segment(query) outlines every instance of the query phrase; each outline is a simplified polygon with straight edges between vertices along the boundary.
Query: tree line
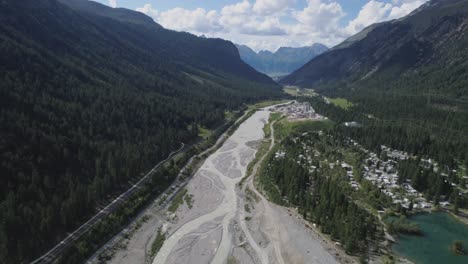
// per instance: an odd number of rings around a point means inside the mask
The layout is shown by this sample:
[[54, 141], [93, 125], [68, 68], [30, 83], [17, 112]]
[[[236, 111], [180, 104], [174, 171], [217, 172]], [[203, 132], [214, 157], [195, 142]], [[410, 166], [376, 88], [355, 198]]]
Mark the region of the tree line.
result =
[[[285, 153], [284, 157], [276, 157], [274, 152], [269, 155], [262, 167], [259, 176], [260, 187], [265, 191], [272, 201], [281, 204], [297, 207], [304, 218], [316, 224], [324, 234], [330, 234], [332, 239], [341, 243], [348, 254], [355, 254], [367, 257], [370, 249], [378, 252], [383, 235], [383, 230], [377, 218], [366, 210], [355, 204], [351, 197], [351, 190], [344, 170], [340, 167], [330, 168], [326, 160], [335, 161], [340, 154], [337, 146], [339, 140], [318, 135], [314, 132], [305, 136], [289, 136], [278, 146], [273, 150]], [[321, 153], [309, 162], [299, 157], [313, 156], [311, 150]]]

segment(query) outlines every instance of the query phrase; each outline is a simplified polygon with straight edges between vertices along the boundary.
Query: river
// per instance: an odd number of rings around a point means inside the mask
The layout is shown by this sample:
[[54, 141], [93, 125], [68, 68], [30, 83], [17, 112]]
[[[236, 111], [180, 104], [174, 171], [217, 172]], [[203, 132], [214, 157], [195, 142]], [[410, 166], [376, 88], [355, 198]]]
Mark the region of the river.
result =
[[[338, 264], [333, 255], [326, 250], [325, 246], [321, 244], [322, 239], [305, 227], [305, 223], [300, 221], [296, 215], [287, 208], [279, 207], [269, 203], [261, 194], [255, 191], [261, 199], [257, 200], [250, 198], [249, 206], [245, 205], [247, 198], [250, 194], [239, 188], [239, 183], [246, 174], [248, 164], [253, 160], [257, 151], [256, 147], [264, 138], [263, 126], [268, 122], [270, 110], [259, 110], [243, 123], [239, 127], [216, 152], [209, 156], [187, 185], [187, 193], [193, 202], [191, 206], [184, 204], [174, 213], [167, 212], [167, 217], [164, 221], [163, 229], [167, 234], [167, 239], [154, 259], [152, 264], [165, 263], [169, 264], [182, 263], [243, 263], [247, 264], [292, 263], [315, 263]], [[255, 188], [250, 185], [251, 190]]]
[[207, 158], [187, 187], [188, 193], [193, 196], [194, 203], [192, 209], [177, 212], [177, 219], [168, 224], [168, 230], [170, 235], [152, 263], [222, 263], [228, 259], [232, 248], [233, 235], [235, 232], [234, 219], [238, 211], [238, 198], [235, 190], [236, 186], [245, 174], [248, 163], [253, 159], [256, 151], [248, 146], [250, 142], [258, 141], [263, 139], [263, 126], [267, 123], [270, 111], [258, 111], [253, 116], [246, 120], [224, 144], [221, 148]]

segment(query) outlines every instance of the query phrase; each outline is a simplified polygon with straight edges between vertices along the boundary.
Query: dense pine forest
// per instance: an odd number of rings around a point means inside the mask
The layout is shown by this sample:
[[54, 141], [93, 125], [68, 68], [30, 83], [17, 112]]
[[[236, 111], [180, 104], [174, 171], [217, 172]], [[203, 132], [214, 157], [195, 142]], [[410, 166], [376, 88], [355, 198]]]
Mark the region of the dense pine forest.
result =
[[[374, 245], [366, 235], [380, 238], [378, 228], [374, 229], [372, 223], [378, 220], [371, 215], [381, 215], [383, 220], [389, 215], [399, 215], [401, 219], [386, 225], [390, 233], [422, 234], [419, 228], [407, 223], [404, 216], [426, 208], [448, 211], [459, 214], [459, 208], [468, 208], [467, 170], [468, 166], [468, 99], [467, 28], [468, 2], [461, 0], [431, 0], [407, 16], [399, 19], [373, 25], [314, 59], [298, 70], [280, 81], [294, 96], [298, 86], [298, 100], [308, 101], [318, 113], [327, 117], [334, 122], [334, 126], [319, 133], [305, 133], [304, 129], [286, 137], [264, 165], [259, 178], [259, 186], [265, 190], [275, 202], [297, 206], [304, 216], [318, 225], [322, 231], [344, 244], [344, 248], [350, 253], [348, 238], [357, 243], [355, 252], [365, 253], [368, 245]], [[346, 232], [347, 228], [359, 231], [361, 222], [371, 227], [365, 235]], [[404, 158], [387, 158], [386, 148], [406, 153]], [[341, 168], [343, 160], [353, 166], [351, 175]], [[401, 196], [407, 191], [418, 196]], [[342, 142], [352, 141], [351, 147], [346, 147]], [[360, 151], [351, 150], [359, 145]], [[390, 168], [394, 172], [388, 173], [386, 168]], [[347, 207], [348, 215], [342, 213]], [[321, 199], [322, 195], [330, 200]], [[348, 208], [355, 206], [356, 211]]]
[[[406, 179], [412, 180], [412, 185], [419, 191], [425, 194], [428, 199], [440, 200], [440, 196], [446, 196], [451, 203], [457, 201], [457, 205], [466, 208], [468, 207], [468, 197], [462, 196], [457, 196], [455, 190], [445, 180], [457, 184], [461, 183], [462, 177], [468, 167], [468, 158], [466, 150], [468, 149], [468, 138], [464, 132], [468, 129], [468, 117], [464, 112], [466, 108], [460, 105], [461, 112], [454, 112], [435, 108], [426, 98], [420, 98], [384, 97], [371, 98], [367, 96], [363, 99], [358, 96], [350, 97], [354, 106], [345, 109], [328, 102], [321, 97], [310, 97], [306, 99], [312, 103], [317, 111], [324, 114], [337, 122], [334, 132], [344, 138], [351, 138], [359, 142], [368, 149], [380, 153], [382, 144], [409, 153], [415, 157], [400, 164], [401, 168], [401, 175], [399, 179], [402, 184]], [[439, 164], [441, 168], [436, 174], [431, 164], [424, 164], [423, 159], [431, 159]], [[344, 122], [356, 121], [360, 126], [354, 127], [345, 127]]]
[[[332, 240], [339, 241], [348, 254], [357, 255], [364, 261], [374, 254], [378, 255], [385, 254], [386, 248], [383, 244], [384, 238], [384, 225], [387, 232], [396, 235], [400, 233], [418, 235], [422, 235], [419, 227], [406, 222], [406, 216], [423, 211], [422, 205], [429, 203], [437, 209], [449, 210], [458, 215], [460, 208], [468, 208], [468, 197], [465, 187], [468, 182], [464, 179], [466, 162], [463, 150], [466, 142], [462, 139], [454, 140], [453, 146], [445, 144], [445, 148], [438, 145], [448, 141], [433, 140], [431, 130], [404, 126], [378, 125], [377, 116], [369, 117], [355, 110], [360, 108], [355, 105], [345, 109], [320, 96], [300, 98], [311, 103], [319, 113], [327, 113], [334, 120], [290, 122], [283, 118], [275, 124], [275, 132], [278, 143], [263, 163], [256, 183], [272, 201], [282, 205], [296, 207], [306, 220], [312, 221], [324, 234], [329, 234]], [[387, 145], [402, 150], [397, 153], [410, 153], [403, 158], [390, 156]], [[345, 126], [344, 121], [359, 120], [354, 126]], [[385, 172], [378, 184], [371, 179], [377, 179]], [[389, 181], [394, 175], [397, 179], [393, 184]], [[398, 221], [391, 220], [395, 216], [400, 217]], [[414, 188], [413, 193], [407, 188]]]
[[[452, 181], [458, 183], [458, 179], [449, 173], [455, 170], [461, 172], [468, 167], [468, 108], [467, 36], [466, 20], [468, 13], [468, 2], [461, 0], [432, 0], [404, 18], [373, 25], [314, 59], [302, 68], [280, 82], [312, 89], [329, 99], [324, 99], [320, 96], [306, 98], [316, 110], [337, 123], [340, 133], [359, 142], [372, 151], [379, 152], [381, 145], [408, 152], [417, 157], [436, 160], [443, 168], [445, 172]], [[447, 193], [449, 188], [439, 187], [440, 175], [435, 179], [431, 173], [425, 173], [417, 177], [407, 171], [406, 179], [416, 179], [419, 190], [428, 192], [433, 196], [441, 191]], [[348, 102], [349, 106], [338, 105], [332, 101], [337, 98]], [[352, 128], [344, 127], [343, 122], [357, 122], [358, 126]], [[410, 162], [415, 167], [421, 166], [417, 159]]]
[[[398, 95], [417, 96], [434, 95], [456, 100], [467, 100], [468, 66], [468, 54], [467, 50], [468, 38], [466, 22], [468, 15], [468, 3], [464, 0], [431, 0], [407, 16], [402, 18], [372, 25], [338, 45], [329, 51], [317, 57], [300, 69], [280, 81], [284, 84], [300, 86], [306, 88], [313, 88], [321, 92], [364, 93], [370, 93], [374, 96], [393, 96]], [[437, 104], [441, 108], [452, 107], [451, 105]]]
[[459, 110], [453, 111], [436, 107], [436, 98], [429, 99], [424, 97], [390, 96], [372, 96], [355, 93], [357, 94], [345, 96], [352, 102], [353, 106], [348, 109], [344, 109], [326, 101], [320, 97], [310, 97], [306, 100], [312, 103], [318, 112], [323, 114], [339, 124], [355, 121], [362, 125], [353, 129], [343, 128], [343, 132], [371, 149], [378, 149], [382, 145], [387, 145], [393, 148], [406, 151], [413, 154], [434, 159], [454, 169], [460, 166], [468, 166], [468, 158], [466, 150], [468, 146], [468, 138], [465, 132], [468, 130], [468, 123], [467, 106], [461, 103], [456, 104]]
[[[218, 135], [246, 110], [248, 104], [285, 97], [280, 86], [242, 61], [235, 44], [219, 39], [200, 38], [190, 34], [167, 30], [143, 14], [120, 8], [111, 8], [88, 0], [36, 0], [0, 1], [0, 212], [0, 263], [27, 263], [44, 253], [161, 161], [183, 144], [190, 146], [202, 140], [201, 131], [217, 131], [212, 135]], [[361, 255], [364, 260], [371, 254], [380, 252], [384, 228], [375, 211], [391, 207], [392, 213], [405, 215], [410, 209], [397, 208], [383, 191], [362, 178], [365, 156], [358, 148], [349, 143], [351, 139], [380, 156], [382, 145], [409, 153], [408, 159], [398, 161], [398, 183], [410, 185], [426, 199], [438, 206], [441, 201], [449, 201], [457, 214], [459, 208], [468, 208], [467, 187], [462, 190], [457, 186], [468, 186], [468, 180], [460, 178], [468, 173], [468, 65], [467, 2], [462, 0], [434, 0], [408, 17], [375, 25], [316, 58], [280, 82], [312, 89], [321, 94], [298, 98], [310, 103], [315, 110], [329, 120], [291, 131], [277, 131], [282, 140], [267, 157], [259, 173], [258, 184], [274, 203], [296, 207], [304, 217], [341, 244], [348, 254]], [[104, 221], [94, 230], [86, 235], [92, 243], [76, 243], [62, 261], [66, 263], [82, 262], [147, 204], [139, 199]], [[169, 186], [183, 164], [171, 164], [156, 174], [142, 192], [145, 199], [150, 199]], [[354, 167], [354, 178], [360, 185], [356, 190], [349, 183], [349, 172], [338, 164], [344, 161]], [[192, 149], [181, 158], [182, 163], [197, 151]], [[348, 102], [345, 107], [332, 99]], [[344, 122], [357, 122], [347, 127]]]
[[338, 123], [356, 121], [363, 126], [350, 131], [352, 137], [370, 147], [376, 148], [383, 144], [421, 156], [428, 156], [454, 169], [461, 165], [467, 165], [468, 132], [468, 89], [467, 54], [466, 50], [467, 36], [466, 18], [468, 14], [468, 2], [460, 0], [452, 0], [448, 1], [432, 0], [408, 16], [401, 19], [373, 25], [311, 61], [301, 69], [282, 80], [281, 83], [298, 85], [304, 88], [310, 88], [329, 98], [346, 98], [353, 106], [345, 110], [318, 98], [309, 98], [318, 111]]
[[[332, 239], [341, 243], [348, 254], [359, 255], [364, 259], [368, 258], [369, 250], [379, 252], [381, 242], [383, 238], [383, 228], [375, 216], [362, 207], [358, 206], [352, 195], [354, 191], [349, 184], [346, 174], [346, 170], [339, 166], [330, 167], [328, 162], [345, 159], [341, 137], [333, 137], [316, 131], [305, 135], [294, 133], [283, 140], [268, 157], [261, 169], [258, 180], [260, 188], [264, 190], [271, 200], [277, 203], [297, 207], [305, 219], [311, 221], [318, 226], [323, 233], [330, 234]], [[366, 195], [376, 190], [362, 190]]]
[[237, 50], [233, 44], [222, 40], [201, 39], [186, 33], [178, 33], [164, 29], [142, 14], [122, 9], [111, 9], [96, 3], [84, 1], [26, 0], [26, 1], [0, 1], [0, 156], [0, 212], [0, 259], [5, 263], [24, 263], [39, 255], [71, 230], [90, 217], [96, 210], [98, 204], [102, 204], [129, 186], [129, 180], [137, 178], [183, 144], [191, 144], [198, 139], [198, 127], [214, 129], [225, 122], [226, 112], [240, 110], [244, 104], [280, 96], [280, 90], [269, 78], [258, 73], [240, 60]]

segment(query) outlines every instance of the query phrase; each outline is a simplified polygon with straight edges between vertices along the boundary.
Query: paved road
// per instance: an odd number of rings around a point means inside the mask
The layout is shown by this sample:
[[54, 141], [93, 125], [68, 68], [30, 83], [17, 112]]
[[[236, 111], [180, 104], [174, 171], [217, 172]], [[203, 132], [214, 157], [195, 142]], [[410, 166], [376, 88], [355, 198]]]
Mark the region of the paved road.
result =
[[177, 154], [181, 152], [185, 147], [185, 145], [183, 142], [182, 145], [178, 150], [174, 151], [164, 160], [160, 162], [150, 171], [136, 183], [126, 191], [110, 203], [85, 223], [71, 233], [54, 247], [46, 253], [37, 259], [32, 262], [32, 264], [52, 263], [55, 260], [62, 254], [65, 249], [72, 245], [75, 241], [110, 214], [120, 207], [121, 204], [126, 201], [140, 188], [146, 183], [157, 169], [164, 163], [171, 159]]

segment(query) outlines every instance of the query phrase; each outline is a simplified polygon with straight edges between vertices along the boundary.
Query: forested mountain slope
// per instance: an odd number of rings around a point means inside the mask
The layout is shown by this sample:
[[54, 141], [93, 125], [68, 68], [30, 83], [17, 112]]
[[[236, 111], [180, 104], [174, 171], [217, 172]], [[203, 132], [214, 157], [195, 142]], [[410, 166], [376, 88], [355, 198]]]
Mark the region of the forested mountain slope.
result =
[[245, 103], [280, 96], [280, 89], [270, 78], [257, 72], [242, 61], [235, 46], [224, 40], [198, 38], [193, 35], [166, 30], [144, 15], [130, 10], [114, 9], [92, 2], [75, 0], [24, 0], [20, 1], [0, 1], [0, 212], [0, 258], [2, 263], [24, 263], [41, 254], [68, 231], [80, 224], [93, 213], [97, 202], [108, 198], [126, 187], [129, 179], [146, 171], [180, 146], [182, 142], [189, 143], [196, 139], [198, 126], [213, 128], [224, 122], [225, 111], [238, 109]]
[[237, 45], [241, 58], [247, 63], [259, 71], [267, 74], [271, 76], [283, 76], [291, 73], [301, 67], [309, 61], [320, 54], [328, 50], [328, 47], [318, 43], [311, 46], [295, 48], [287, 47], [282, 47], [273, 53], [269, 51], [261, 51], [257, 53], [247, 46], [243, 45]]
[[303, 67], [281, 81], [283, 83], [315, 88], [321, 90], [341, 90], [346, 91], [353, 89], [387, 90], [408, 93], [431, 93], [468, 98], [468, 2], [461, 0], [432, 0], [421, 7], [405, 18], [375, 25], [370, 27], [324, 54], [315, 58]]
[[403, 19], [373, 25], [311, 61], [299, 70], [280, 81], [284, 84], [295, 85], [312, 89], [330, 98], [344, 98], [351, 102], [344, 106], [327, 99], [322, 102], [314, 98], [314, 107], [320, 112], [339, 123], [353, 121], [358, 121], [363, 127], [346, 129], [347, 133], [351, 134], [355, 140], [372, 142], [376, 146], [385, 145], [436, 160], [445, 166], [455, 169], [468, 166], [468, 60], [468, 0], [431, 0]]
[[[333, 156], [327, 160], [350, 159], [353, 168], [369, 169], [370, 164], [358, 153], [338, 154], [343, 150], [339, 142], [349, 140], [352, 147], [363, 146], [366, 152], [387, 159], [386, 147], [408, 153], [396, 166], [398, 192], [408, 185], [438, 209], [442, 200], [450, 204], [444, 211], [452, 210], [457, 215], [459, 208], [466, 208], [468, 204], [466, 180], [468, 161], [468, 0], [431, 0], [402, 19], [372, 25], [325, 53], [317, 57], [300, 69], [280, 81], [284, 84], [314, 89], [319, 95], [302, 98], [311, 103], [316, 111], [334, 121], [337, 125], [325, 132], [325, 144], [316, 151], [322, 157], [330, 149]], [[348, 195], [359, 208], [366, 208], [365, 212], [370, 212], [369, 208], [391, 212], [388, 208], [395, 204], [394, 194], [388, 196], [384, 193], [392, 189], [382, 183], [389, 180], [387, 175], [378, 181], [376, 190], [365, 186], [371, 181], [361, 177], [362, 171], [356, 175], [358, 192], [365, 192], [358, 196]], [[299, 177], [284, 178], [284, 173], [271, 163], [263, 177], [276, 184], [282, 195], [288, 194], [286, 201], [306, 204], [303, 208], [310, 208], [305, 199], [293, 199], [303, 184], [302, 171], [289, 173]], [[340, 215], [338, 206], [328, 203], [331, 199], [325, 199], [320, 207], [304, 214], [307, 218], [310, 214], [314, 222], [320, 225], [320, 219], [314, 218], [317, 211], [320, 218], [328, 210], [333, 209], [324, 224], [332, 223], [334, 218]], [[359, 248], [359, 243], [367, 240], [363, 232], [354, 234], [337, 230], [328, 230], [335, 239], [340, 239], [345, 248], [350, 245]], [[292, 153], [304, 151], [306, 145], [300, 141], [301, 133], [292, 142]], [[286, 157], [299, 157], [291, 161], [300, 161], [303, 155], [280, 152]], [[338, 182], [332, 183], [332, 191], [339, 191], [343, 185]], [[321, 137], [319, 133], [309, 143], [316, 146]], [[324, 193], [319, 184], [310, 183], [305, 186], [319, 187], [319, 195]], [[304, 160], [306, 172], [314, 158]], [[320, 175], [334, 175], [321, 169]], [[394, 210], [407, 214], [401, 207]], [[310, 90], [303, 90], [304, 94], [311, 95]], [[358, 211], [350, 214], [345, 217], [354, 216]], [[348, 224], [354, 220], [340, 221]], [[417, 208], [411, 204], [407, 209]], [[320, 168], [321, 163], [314, 167]]]
[[[191, 65], [203, 70], [221, 72], [229, 74], [233, 74], [245, 79], [256, 81], [267, 84], [272, 84], [271, 79], [264, 75], [258, 73], [252, 68], [247, 66], [243, 61], [239, 59], [239, 54], [235, 46], [231, 42], [220, 39], [214, 39], [200, 38], [188, 33], [171, 31], [163, 28], [154, 22], [149, 17], [137, 12], [119, 8], [113, 9], [95, 2], [83, 0], [59, 0], [78, 12], [90, 22], [99, 25], [116, 39], [122, 38], [122, 40], [134, 47], [149, 53], [151, 61], [157, 59], [159, 64], [164, 64], [170, 62], [176, 64], [184, 64]], [[135, 60], [133, 56], [129, 59]]]

